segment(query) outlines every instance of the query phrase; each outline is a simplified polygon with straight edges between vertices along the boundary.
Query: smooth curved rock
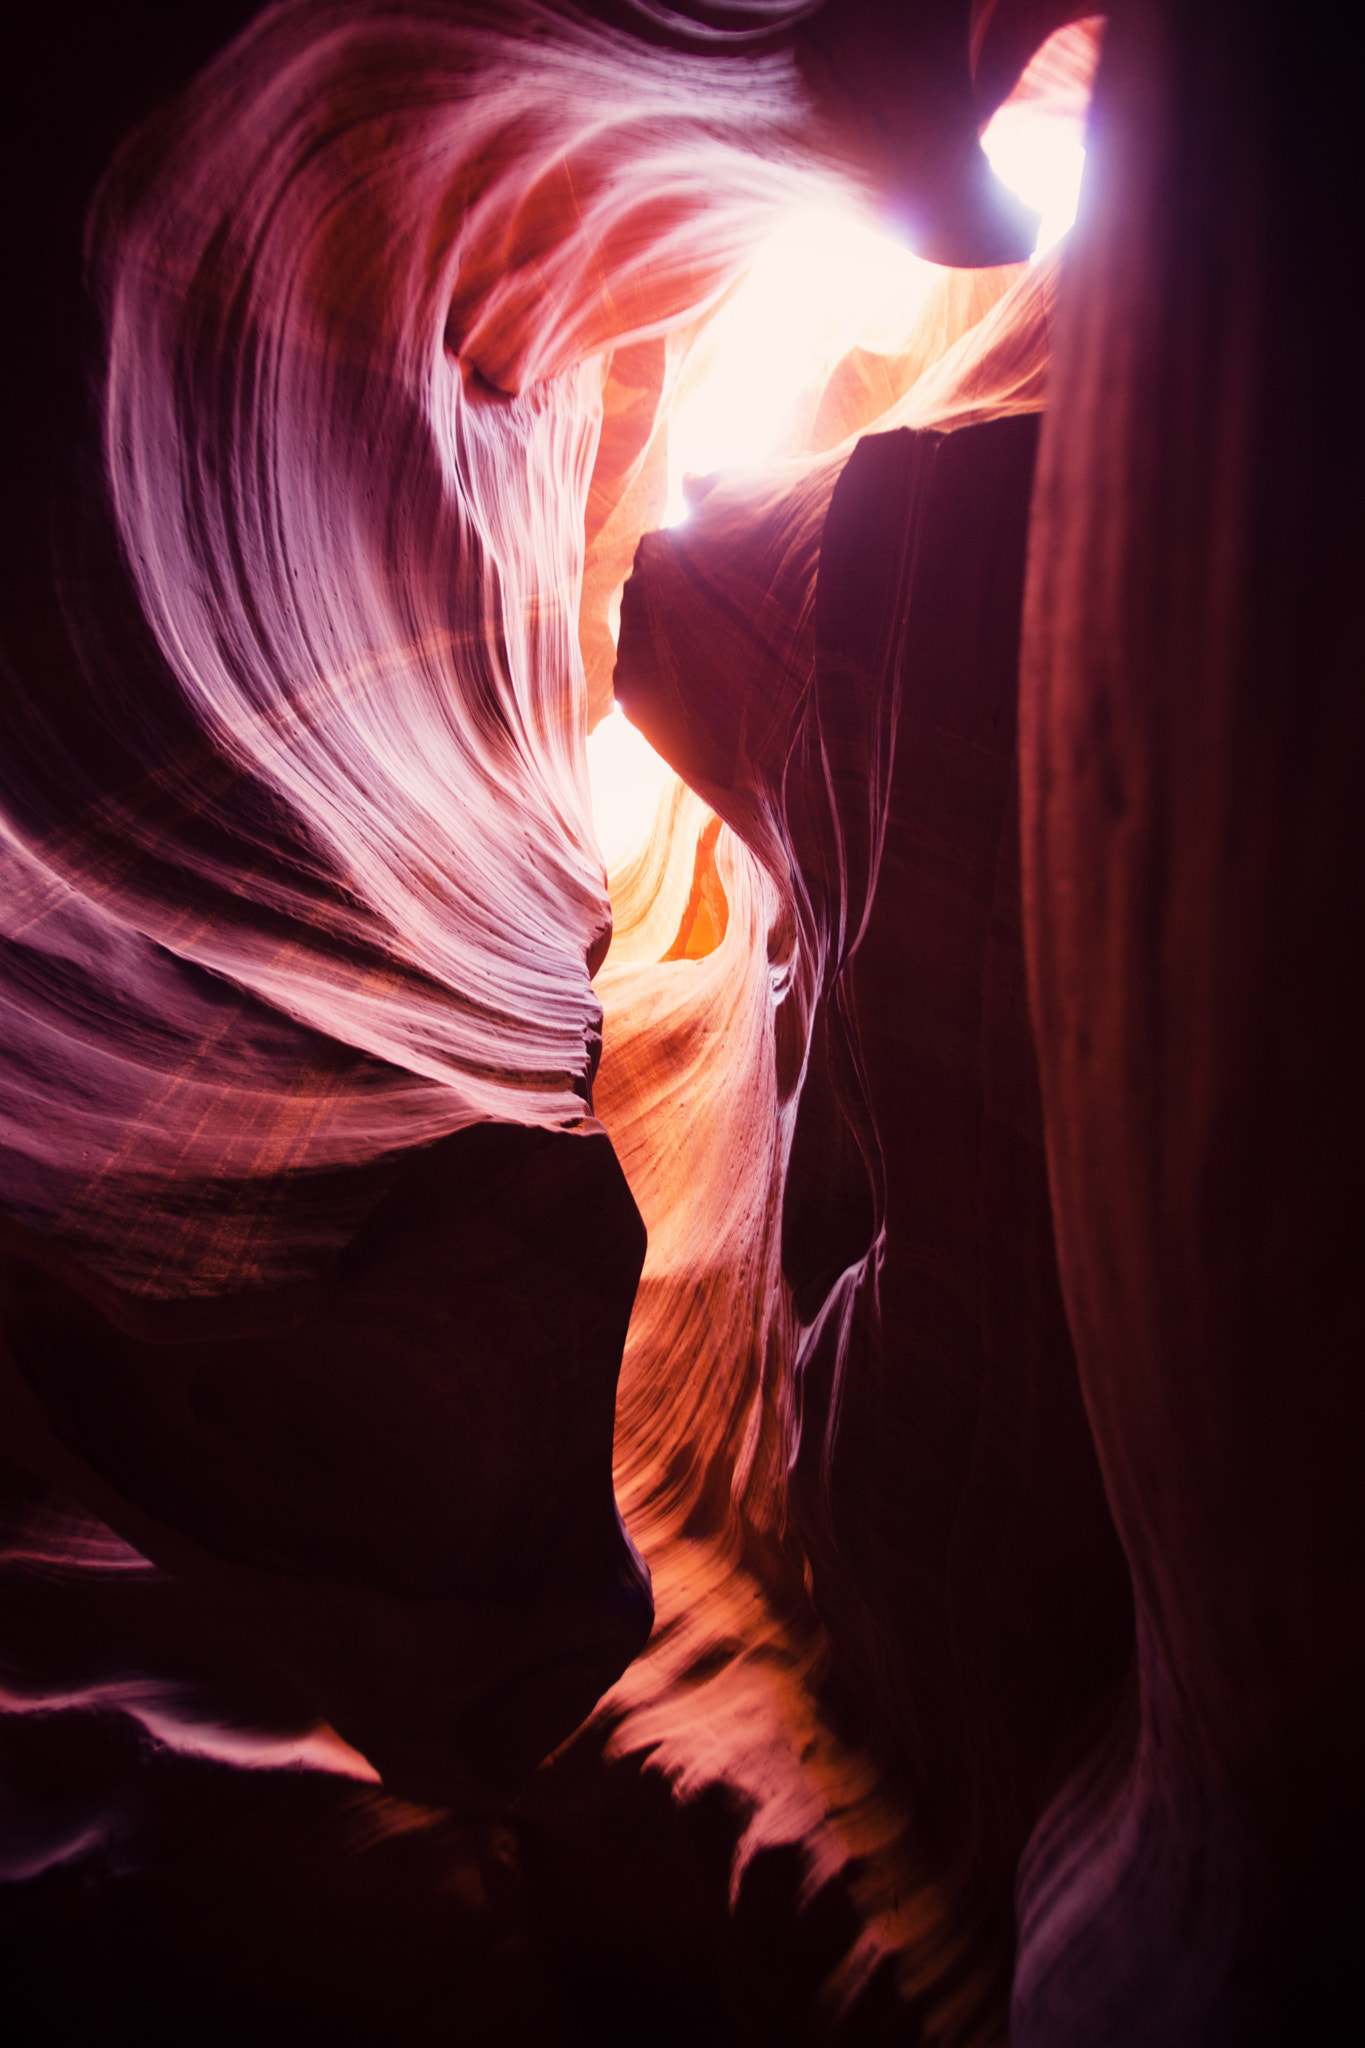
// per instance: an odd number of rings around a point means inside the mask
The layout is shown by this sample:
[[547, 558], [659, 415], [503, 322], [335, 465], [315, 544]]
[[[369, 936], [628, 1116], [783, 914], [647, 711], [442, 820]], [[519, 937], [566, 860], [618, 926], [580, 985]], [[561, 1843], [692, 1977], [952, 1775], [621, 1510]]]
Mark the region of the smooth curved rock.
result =
[[812, 1601], [829, 1643], [828, 1684], [859, 1699], [863, 1734], [910, 1796], [915, 1841], [978, 1943], [978, 1966], [1007, 1948], [1014, 1865], [1027, 1833], [1125, 1672], [1132, 1613], [1081, 1405], [1056, 1275], [1024, 976], [1013, 783], [1017, 642], [1036, 422], [1025, 414], [951, 432], [883, 432], [807, 468], [786, 497], [713, 490], [682, 531], [643, 543], [623, 605], [618, 690], [635, 720], [748, 841], [780, 891], [771, 926], [788, 955], [776, 984], [771, 1111], [789, 1149], [780, 1180], [781, 1248], [788, 1331], [764, 1372], [762, 1483], [733, 1494], [732, 1515], [778, 1529], [813, 1573]]
[[1115, 16], [1097, 90], [1091, 183], [1059, 309], [1056, 374], [1069, 396], [1045, 428], [1024, 645], [1022, 744], [1027, 930], [1061, 1268], [1089, 1415], [1141, 1614], [1139, 1738], [1118, 1789], [1098, 1812], [1076, 1792], [1045, 1824], [1020, 1873], [1021, 1951], [1012, 2031], [1019, 2043], [1298, 2041], [1330, 2030], [1358, 1998], [1347, 1930], [1358, 1920], [1362, 1637], [1357, 1242], [1362, 1098], [1354, 1036], [1364, 866], [1354, 785], [1362, 738], [1351, 535], [1358, 518], [1359, 380], [1328, 280], [1348, 189], [1349, 88], [1260, 12], [1142, 5]]
[[[782, 204], [872, 175], [865, 121], [828, 64], [812, 86], [801, 21], [773, 18], [759, 40], [639, 36], [552, 6], [384, 9], [349, 0], [267, 11], [130, 135], [94, 138], [78, 348], [34, 376], [48, 446], [31, 442], [35, 477], [56, 448], [63, 478], [57, 564], [11, 586], [4, 805], [6, 1322], [15, 1362], [8, 1389], [33, 1460], [245, 1624], [394, 1784], [433, 1798], [505, 1790], [579, 1720], [649, 1627], [643, 1571], [615, 1516], [608, 1463], [615, 1373], [642, 1248], [634, 1205], [587, 1110], [601, 1039], [590, 975], [608, 943], [609, 911], [586, 812], [579, 623], [585, 544], [607, 595], [664, 396], [659, 336], [706, 313]], [[699, 856], [681, 958], [713, 948], [730, 910], [711, 836]], [[930, 106], [943, 59], [897, 30], [895, 64]], [[169, 45], [146, 89], [163, 95], [204, 38]], [[905, 173], [934, 201], [929, 152]], [[116, 74], [110, 102], [145, 114]]]
[[[293, 1289], [149, 1306], [105, 1296], [100, 1305], [32, 1261], [9, 1261], [3, 1296], [14, 1417], [35, 1467], [84, 1498], [151, 1558], [201, 1590], [249, 1634], [397, 1791], [465, 1809], [495, 1807], [584, 1716], [649, 1634], [648, 1574], [618, 1522], [609, 1471], [616, 1372], [645, 1242], [639, 1218], [607, 1140], [483, 1123], [423, 1152], [389, 1190], [330, 1273]], [[40, 1396], [47, 1426], [28, 1412], [27, 1389]]]
[[[5, 1332], [2, 1966], [50, 2035], [237, 2039], [284, 2011], [263, 1975], [272, 1921], [307, 1930], [282, 1969], [297, 2008], [334, 2038], [445, 2039], [455, 2005], [476, 2039], [637, 2038], [644, 2016], [697, 2037], [1000, 2040], [1019, 1925], [1013, 2028], [1021, 2042], [1248, 2041], [1325, 2029], [1357, 1896], [1360, 1557], [1348, 1354], [1359, 1091], [1352, 1092], [1355, 699], [1347, 665], [1357, 381], [1338, 304], [1347, 76], [1241, 10], [1119, 6], [1079, 247], [1022, 267], [1027, 224], [987, 173], [976, 130], [1010, 88], [1079, 105], [1095, 22], [1024, 67], [1059, 6], [595, 0], [591, 6], [296, 0], [179, 25], [144, 51], [124, 22], [66, 36], [9, 189], [31, 194], [5, 549], [0, 1125]], [[999, 264], [943, 280], [892, 352], [839, 364], [761, 480], [694, 483], [688, 527], [657, 535], [669, 410], [706, 322], [785, 209], [836, 192], [881, 207], [942, 261]], [[590, 824], [583, 735], [609, 705], [619, 589], [621, 694], [678, 768], [646, 845], [605, 878]], [[1023, 718], [1025, 891], [1019, 886], [1013, 687], [1026, 554], [1033, 563]], [[68, 1950], [114, 1959], [108, 2014], [47, 1982]], [[369, 1927], [404, 1982], [392, 1994], [356, 1960]], [[193, 1978], [232, 1983], [216, 2015], [195, 2014]], [[1036, 414], [1054, 411], [1030, 512]]]

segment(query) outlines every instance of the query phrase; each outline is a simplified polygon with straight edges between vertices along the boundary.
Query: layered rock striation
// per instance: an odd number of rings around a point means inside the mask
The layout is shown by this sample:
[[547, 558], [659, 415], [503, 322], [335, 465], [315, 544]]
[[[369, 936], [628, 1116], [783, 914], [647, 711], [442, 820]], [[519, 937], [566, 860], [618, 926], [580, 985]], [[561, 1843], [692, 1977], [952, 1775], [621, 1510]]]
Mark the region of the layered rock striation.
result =
[[[279, 2010], [330, 2039], [566, 2039], [816, 2040], [1287, 2041], [1341, 1996], [1352, 1904], [1361, 1610], [1351, 1323], [1356, 727], [1347, 627], [1357, 403], [1330, 278], [1345, 88], [1237, 10], [1125, 3], [1106, 35], [1084, 208], [1071, 243], [1028, 265], [1028, 221], [988, 171], [977, 131], [1069, 9], [1028, 6], [287, 3], [125, 63], [61, 52], [89, 121], [35, 216], [33, 324], [8, 528], [0, 785], [0, 1207], [5, 1951], [32, 2039], [88, 2039], [97, 2005], [53, 1978], [65, 1942], [108, 1960], [105, 2023], [135, 2039], [233, 2037]], [[792, 206], [835, 196], [876, 206], [946, 270], [894, 348], [846, 355], [761, 474], [692, 480], [687, 523], [663, 532], [669, 416], [713, 313]], [[615, 696], [674, 771], [647, 840], [605, 874], [593, 829], [584, 740]], [[1071, 120], [1095, 59], [1097, 23], [1055, 37], [1020, 91]], [[229, 1957], [234, 1985], [207, 2018], [196, 1985]]]

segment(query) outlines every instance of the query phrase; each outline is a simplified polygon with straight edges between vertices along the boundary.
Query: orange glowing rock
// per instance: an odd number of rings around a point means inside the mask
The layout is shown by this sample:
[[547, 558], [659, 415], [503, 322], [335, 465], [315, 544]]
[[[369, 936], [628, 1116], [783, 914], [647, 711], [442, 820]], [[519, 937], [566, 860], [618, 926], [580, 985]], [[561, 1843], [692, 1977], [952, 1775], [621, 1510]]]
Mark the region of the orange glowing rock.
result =
[[[201, 2039], [202, 1982], [222, 1983], [225, 2039], [287, 2009], [255, 1969], [301, 1927], [291, 1991], [338, 2038], [533, 2040], [772, 2036], [1187, 2044], [1328, 2013], [1354, 1912], [1360, 1624], [1352, 1263], [1359, 1119], [1350, 938], [1359, 925], [1349, 517], [1359, 491], [1349, 327], [1337, 307], [1347, 78], [1237, 9], [1116, 8], [1092, 139], [1081, 131], [1102, 24], [1047, 1], [290, 0], [167, 40], [72, 35], [35, 107], [69, 121], [61, 176], [45, 129], [13, 182], [34, 205], [5, 572], [0, 888], [0, 1517], [3, 1953], [50, 2035]], [[996, 174], [1032, 121], [1048, 131], [1058, 191], [1092, 152], [1074, 246], [1046, 247], [1070, 196], [1011, 197]], [[98, 1995], [52, 1988], [69, 1952], [121, 1956]], [[602, 765], [616, 752], [637, 800], [613, 818]]]

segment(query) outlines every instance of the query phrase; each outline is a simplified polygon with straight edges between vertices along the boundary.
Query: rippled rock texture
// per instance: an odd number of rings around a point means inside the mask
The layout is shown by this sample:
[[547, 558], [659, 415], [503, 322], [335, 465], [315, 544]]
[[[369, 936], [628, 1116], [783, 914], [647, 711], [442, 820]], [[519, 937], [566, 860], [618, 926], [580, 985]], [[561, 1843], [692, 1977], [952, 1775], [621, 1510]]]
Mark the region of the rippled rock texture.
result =
[[[1359, 1221], [1357, 693], [1348, 660], [1359, 404], [1334, 273], [1346, 76], [1240, 9], [1125, 3], [1106, 31], [1085, 204], [1071, 243], [1028, 265], [1029, 227], [976, 142], [1064, 5], [295, 4], [179, 25], [55, 23], [50, 87], [20, 143], [26, 243], [4, 565], [0, 1236], [3, 1330], [0, 1944], [21, 2039], [622, 2041], [1293, 2042], [1342, 2004], [1358, 1891], [1361, 1532], [1352, 1252]], [[856, 193], [947, 268], [893, 350], [842, 359], [766, 471], [694, 482], [688, 523], [662, 531], [669, 416], [709, 321], [784, 208]], [[615, 695], [674, 771], [647, 838], [605, 874], [594, 834], [584, 741]], [[1094, 65], [1099, 25], [1069, 27], [1020, 90], [1069, 106]]]

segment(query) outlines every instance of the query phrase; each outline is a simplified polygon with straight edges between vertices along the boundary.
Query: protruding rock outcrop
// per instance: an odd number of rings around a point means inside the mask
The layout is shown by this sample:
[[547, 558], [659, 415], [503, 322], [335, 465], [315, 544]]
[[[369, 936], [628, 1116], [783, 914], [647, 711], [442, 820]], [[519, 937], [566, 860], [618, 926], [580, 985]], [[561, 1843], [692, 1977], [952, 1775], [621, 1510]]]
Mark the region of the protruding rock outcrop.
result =
[[[1051, 30], [1073, 23], [1019, 90], [1076, 118], [1099, 28], [1049, 1], [288, 0], [150, 43], [69, 39], [13, 189], [32, 195], [4, 575], [0, 848], [0, 1281], [3, 1285], [0, 1967], [35, 2038], [233, 2039], [293, 2010], [330, 2039], [487, 2040], [834, 2038], [1075, 2047], [1282, 2040], [1325, 2023], [1357, 1899], [1360, 1536], [1353, 1326], [1358, 701], [1349, 646], [1360, 406], [1339, 289], [1347, 73], [1235, 8], [1117, 7], [1076, 243], [1027, 264], [1028, 218], [992, 177], [977, 134]], [[788, 445], [759, 475], [692, 478], [688, 523], [663, 533], [669, 417], [705, 329], [770, 226], [800, 200], [857, 195], [950, 266], [885, 351], [855, 350], [808, 392]], [[611, 704], [613, 674], [629, 713], [675, 770], [646, 840], [605, 875], [591, 824], [584, 737]], [[101, 2007], [50, 1978], [70, 1946], [101, 1958]]]

